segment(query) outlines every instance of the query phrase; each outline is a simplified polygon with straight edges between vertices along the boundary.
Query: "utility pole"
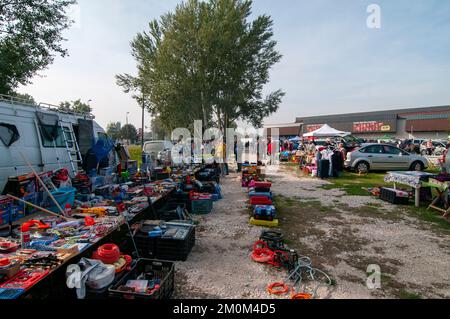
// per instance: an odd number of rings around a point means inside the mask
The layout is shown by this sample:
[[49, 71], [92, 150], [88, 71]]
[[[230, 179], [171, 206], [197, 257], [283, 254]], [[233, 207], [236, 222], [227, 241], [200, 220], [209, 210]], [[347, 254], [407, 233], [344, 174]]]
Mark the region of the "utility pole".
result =
[[144, 144], [145, 127], [144, 127], [145, 109], [145, 97], [143, 93], [142, 96], [142, 127], [141, 144], [141, 150], [143, 150]]
[[130, 114], [130, 112], [127, 112], [126, 115], [126, 138], [128, 146], [130, 145], [129, 133], [128, 118], [128, 114]]

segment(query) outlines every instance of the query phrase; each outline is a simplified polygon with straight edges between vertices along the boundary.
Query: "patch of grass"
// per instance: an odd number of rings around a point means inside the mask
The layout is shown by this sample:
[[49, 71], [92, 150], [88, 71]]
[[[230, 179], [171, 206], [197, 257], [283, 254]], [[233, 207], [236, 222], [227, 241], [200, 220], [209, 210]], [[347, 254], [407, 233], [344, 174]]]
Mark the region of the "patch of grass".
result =
[[399, 293], [400, 298], [403, 299], [422, 299], [422, 298], [421, 294], [407, 291], [408, 290], [402, 289], [401, 289]]
[[384, 178], [387, 173], [375, 173], [373, 172], [366, 175], [359, 175], [355, 173], [349, 172], [344, 172], [344, 174], [340, 177], [332, 179], [327, 179], [332, 184], [325, 185], [321, 187], [327, 190], [336, 189], [340, 189], [344, 191], [348, 195], [354, 195], [371, 196], [371, 194], [362, 188], [372, 188], [376, 186], [385, 186], [390, 185], [384, 182]]
[[131, 160], [137, 160], [139, 165], [141, 164], [142, 160], [142, 150], [140, 146], [134, 145], [130, 145], [128, 148], [128, 150], [130, 154]]
[[408, 212], [409, 212], [415, 217], [421, 220], [429, 222], [438, 226], [442, 229], [449, 230], [450, 230], [450, 222], [442, 217], [442, 213], [438, 212], [435, 210], [427, 210], [427, 205], [425, 204], [418, 207], [413, 206], [407, 207]]
[[[371, 194], [362, 188], [372, 188], [378, 186], [392, 187], [392, 183], [384, 183], [385, 172], [372, 172], [364, 176], [360, 176], [357, 174], [346, 171], [342, 177], [328, 180], [332, 184], [321, 186], [324, 189], [341, 189], [348, 195], [367, 196], [371, 196]], [[423, 221], [427, 221], [436, 225], [441, 229], [450, 230], [450, 222], [441, 217], [440, 213], [432, 210], [428, 211], [426, 203], [418, 208], [412, 205], [405, 207], [408, 214], [409, 214]], [[378, 211], [379, 206], [375, 204], [366, 204], [364, 209], [373, 213]]]

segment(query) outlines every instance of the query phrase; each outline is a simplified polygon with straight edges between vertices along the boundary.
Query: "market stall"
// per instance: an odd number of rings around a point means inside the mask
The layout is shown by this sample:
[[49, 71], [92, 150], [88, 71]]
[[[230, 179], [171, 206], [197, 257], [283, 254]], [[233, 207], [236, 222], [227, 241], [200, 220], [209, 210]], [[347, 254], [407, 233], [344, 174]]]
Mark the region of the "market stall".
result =
[[385, 182], [389, 182], [394, 184], [394, 190], [397, 189], [397, 184], [408, 186], [413, 188], [415, 192], [415, 206], [420, 208], [420, 193], [421, 189], [424, 185], [423, 183], [428, 181], [430, 177], [434, 177], [436, 175], [429, 173], [425, 172], [411, 171], [394, 171], [386, 173], [388, 174], [385, 177]]
[[[141, 248], [153, 242], [158, 242], [159, 255], [166, 259], [185, 260], [195, 242], [195, 228], [184, 205], [177, 201], [176, 193], [188, 191], [189, 212], [209, 213], [212, 208], [212, 201], [220, 199], [220, 190], [215, 170], [198, 165], [169, 169], [165, 180], [150, 181], [150, 177], [132, 169], [116, 174], [107, 168], [89, 175], [81, 173], [71, 179], [65, 172], [59, 171], [25, 175], [12, 178], [5, 192], [0, 198], [0, 299], [12, 299], [28, 297], [38, 298], [48, 293], [54, 297], [67, 290], [65, 277], [69, 265], [78, 264], [101, 270], [93, 272], [97, 278], [110, 273], [114, 266], [118, 274], [132, 269], [126, 265], [148, 264], [150, 262], [140, 260]], [[144, 289], [143, 297], [169, 296], [173, 290], [173, 279], [171, 290], [160, 293], [156, 278], [145, 282], [154, 284], [152, 289]], [[145, 228], [140, 243], [136, 243], [134, 236], [137, 225]], [[126, 283], [119, 289], [129, 289], [136, 292], [137, 287], [128, 287]], [[110, 258], [109, 250], [114, 251], [115, 259]], [[165, 208], [168, 202], [174, 204], [170, 209]], [[126, 245], [127, 239], [132, 238], [132, 245]], [[173, 269], [167, 264], [168, 273], [173, 273]], [[203, 209], [207, 202], [208, 210]]]

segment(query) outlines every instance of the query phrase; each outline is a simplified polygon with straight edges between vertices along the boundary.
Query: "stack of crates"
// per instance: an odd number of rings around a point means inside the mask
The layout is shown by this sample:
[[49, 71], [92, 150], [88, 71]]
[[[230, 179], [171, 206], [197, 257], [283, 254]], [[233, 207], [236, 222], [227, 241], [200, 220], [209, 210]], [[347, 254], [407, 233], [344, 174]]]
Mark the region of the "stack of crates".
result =
[[273, 193], [272, 195], [271, 188], [272, 184], [269, 182], [264, 182], [252, 181], [249, 186], [253, 187], [249, 189], [250, 205], [256, 202], [252, 200], [257, 198], [260, 203], [262, 203], [264, 198], [267, 204], [254, 205], [253, 208], [252, 216], [250, 220], [250, 224], [258, 226], [271, 227], [278, 227], [278, 219], [276, 219], [276, 210], [272, 203]]
[[6, 225], [10, 223], [10, 220], [12, 223], [11, 216], [12, 206], [12, 202], [8, 197], [4, 196], [0, 196], [0, 226]]
[[[176, 236], [166, 237], [164, 235], [157, 237], [151, 237], [148, 233], [139, 232], [133, 236], [140, 256], [146, 258], [153, 258], [165, 260], [179, 261], [183, 261], [187, 260], [188, 256], [195, 244], [195, 226], [188, 224], [176, 222], [169, 222], [165, 224], [170, 230], [176, 230]], [[128, 245], [131, 249], [132, 245]]]

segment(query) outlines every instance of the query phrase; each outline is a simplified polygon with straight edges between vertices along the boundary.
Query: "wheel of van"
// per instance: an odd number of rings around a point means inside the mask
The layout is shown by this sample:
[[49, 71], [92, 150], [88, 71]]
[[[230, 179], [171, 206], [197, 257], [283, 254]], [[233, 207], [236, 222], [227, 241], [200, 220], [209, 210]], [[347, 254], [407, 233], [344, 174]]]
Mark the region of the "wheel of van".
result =
[[365, 173], [369, 172], [369, 167], [370, 169], [369, 163], [368, 163], [364, 161], [360, 161], [355, 167], [355, 171], [358, 173]]
[[424, 164], [422, 162], [418, 161], [414, 162], [413, 162], [410, 168], [411, 171], [423, 171], [424, 169]]

